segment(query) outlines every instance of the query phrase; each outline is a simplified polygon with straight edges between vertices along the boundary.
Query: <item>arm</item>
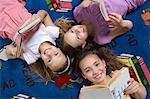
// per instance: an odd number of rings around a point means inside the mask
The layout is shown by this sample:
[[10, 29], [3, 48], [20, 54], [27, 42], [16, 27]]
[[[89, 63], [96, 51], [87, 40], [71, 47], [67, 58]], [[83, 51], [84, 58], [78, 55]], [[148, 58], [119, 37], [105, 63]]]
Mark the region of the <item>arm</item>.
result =
[[110, 13], [109, 16], [110, 20], [109, 23], [109, 27], [114, 28], [116, 28], [112, 31], [111, 32], [110, 34], [112, 38], [114, 38], [121, 35], [125, 33], [131, 29], [133, 25], [131, 21], [129, 20], [123, 20], [121, 15], [120, 15], [116, 13]]
[[124, 90], [124, 93], [127, 95], [137, 93], [136, 98], [137, 99], [145, 99], [147, 94], [145, 87], [141, 84], [136, 81], [132, 78], [131, 79], [129, 83], [131, 84]]
[[[33, 14], [31, 18], [32, 19], [26, 20], [26, 22], [20, 27], [19, 32], [23, 34], [22, 37], [23, 44], [24, 43], [25, 43], [35, 34], [33, 33], [37, 33], [36, 32], [39, 28], [40, 24], [38, 23], [43, 22], [45, 26], [55, 26], [51, 19], [49, 15], [46, 11], [42, 10], [39, 10], [37, 14]], [[17, 44], [19, 47], [20, 41], [20, 36], [18, 35], [14, 37], [14, 40]], [[36, 19], [38, 20], [35, 20]], [[34, 20], [36, 21], [33, 21]]]
[[38, 15], [40, 16], [43, 21], [44, 25], [47, 26], [55, 26], [53, 22], [48, 13], [44, 10], [39, 10], [37, 14]]
[[14, 43], [16, 42], [14, 42], [10, 44], [5, 46], [6, 50], [6, 54], [8, 58], [15, 59], [16, 58], [20, 58], [26, 61], [28, 63], [26, 64], [31, 64], [35, 62], [36, 62], [37, 58], [38, 59], [32, 52], [33, 51], [28, 50], [27, 49], [25, 53], [21, 48], [18, 52], [18, 46]]

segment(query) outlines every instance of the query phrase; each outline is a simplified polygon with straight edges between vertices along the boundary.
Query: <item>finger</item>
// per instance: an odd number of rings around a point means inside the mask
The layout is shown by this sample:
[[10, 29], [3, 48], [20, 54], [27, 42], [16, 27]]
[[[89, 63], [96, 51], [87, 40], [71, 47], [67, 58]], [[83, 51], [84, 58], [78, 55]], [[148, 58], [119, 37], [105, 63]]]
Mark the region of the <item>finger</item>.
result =
[[111, 22], [109, 22], [108, 25], [109, 28], [111, 28], [115, 27], [113, 23]]
[[114, 23], [114, 22], [117, 23], [115, 22], [119, 23], [120, 21], [121, 20], [117, 17], [113, 16], [109, 16], [110, 20]]
[[14, 47], [12, 54], [14, 56], [16, 56], [17, 52], [18, 48], [17, 50], [17, 47]]
[[127, 94], [131, 94], [137, 91], [138, 91], [139, 87], [139, 83], [137, 82], [133, 79], [131, 79], [130, 82], [131, 83], [125, 90], [126, 95]]
[[112, 25], [108, 25], [109, 28], [114, 28], [116, 26]]
[[132, 94], [138, 91], [138, 86], [136, 84], [135, 86], [123, 92], [127, 95], [130, 94]]
[[108, 15], [116, 17], [121, 17], [121, 15], [116, 13], [109, 13]]
[[126, 91], [132, 89], [132, 88], [134, 85], [133, 81], [134, 83], [134, 79], [131, 78], [128, 83], [129, 83], [129, 86], [124, 90]]

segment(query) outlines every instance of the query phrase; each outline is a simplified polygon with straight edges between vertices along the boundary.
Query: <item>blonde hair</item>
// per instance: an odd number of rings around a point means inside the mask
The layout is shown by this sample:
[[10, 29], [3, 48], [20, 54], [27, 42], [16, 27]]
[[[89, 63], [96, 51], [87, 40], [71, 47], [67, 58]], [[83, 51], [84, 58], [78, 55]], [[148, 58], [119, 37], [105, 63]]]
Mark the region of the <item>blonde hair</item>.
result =
[[67, 19], [69, 18], [65, 18], [61, 17], [63, 18], [59, 18], [53, 23], [60, 28], [60, 32], [62, 35], [66, 33], [70, 28], [73, 28], [71, 27], [75, 25], [75, 21], [73, 20]]

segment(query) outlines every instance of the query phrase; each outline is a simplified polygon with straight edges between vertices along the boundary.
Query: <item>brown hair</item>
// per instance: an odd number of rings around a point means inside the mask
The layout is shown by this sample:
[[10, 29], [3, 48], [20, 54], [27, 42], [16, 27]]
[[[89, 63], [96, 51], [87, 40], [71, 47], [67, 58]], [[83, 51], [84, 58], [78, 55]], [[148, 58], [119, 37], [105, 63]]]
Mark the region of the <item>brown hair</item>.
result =
[[75, 20], [71, 20], [67, 18], [60, 18], [55, 21], [55, 25], [59, 27], [60, 29], [60, 42], [58, 46], [61, 48], [64, 53], [65, 54], [69, 56], [70, 57], [74, 57], [76, 52], [77, 54], [78, 52], [78, 50], [82, 47], [75, 48], [65, 42], [64, 38], [64, 34], [72, 28], [72, 26], [76, 25], [77, 24], [73, 21]]
[[64, 53], [64, 54], [69, 56], [70, 57], [75, 57], [75, 56], [79, 51], [80, 50], [82, 49], [81, 46], [80, 46], [76, 48], [73, 47], [66, 43], [64, 39], [63, 38], [62, 36], [59, 46], [61, 50], [62, 48], [62, 50]]
[[72, 29], [72, 25], [73, 27], [76, 23], [74, 21], [67, 18], [58, 18], [54, 23], [56, 26], [60, 28], [60, 31], [61, 35], [65, 34], [71, 27]]
[[[47, 67], [44, 62], [40, 57], [35, 63], [31, 64], [33, 72], [34, 72], [38, 75], [46, 82], [50, 80], [55, 76], [56, 76], [56, 72], [55, 74], [54, 71], [53, 71], [48, 67]], [[58, 72], [60, 71], [64, 71], [62, 70], [64, 69], [68, 66], [68, 62], [67, 61], [64, 65], [63, 63], [63, 67], [58, 70]], [[56, 47], [54, 44], [48, 41], [44, 41], [46, 42], [51, 44], [51, 45]], [[63, 50], [62, 51], [60, 47], [60, 50], [64, 53], [65, 56], [65, 54]], [[40, 50], [39, 51], [41, 54]]]
[[44, 82], [48, 82], [49, 81], [58, 75], [59, 75], [69, 72], [70, 68], [70, 64], [71, 66], [70, 61], [70, 60], [68, 56], [65, 57], [67, 57], [67, 61], [62, 68], [61, 68], [57, 71], [53, 71], [48, 67], [46, 67], [46, 66], [41, 58], [36, 61], [35, 63], [31, 64], [31, 67], [33, 71], [34, 72], [44, 80]]
[[76, 61], [75, 64], [76, 62], [75, 69], [76, 73], [80, 76], [78, 77], [82, 77], [82, 73], [80, 67], [79, 68], [80, 61], [88, 55], [91, 54], [96, 54], [100, 59], [105, 61], [106, 63], [106, 75], [110, 75], [111, 72], [116, 70], [120, 70], [122, 67], [126, 67], [127, 66], [118, 61], [116, 56], [111, 50], [107, 48], [102, 47], [98, 49], [91, 49], [93, 50], [89, 49], [86, 49], [81, 52], [80, 53], [75, 60]]
[[53, 76], [53, 74], [51, 70], [49, 69], [51, 68], [46, 67], [42, 59], [40, 59], [42, 58], [38, 59], [35, 63], [31, 64], [32, 68], [33, 71], [38, 75], [46, 82], [50, 80], [51, 80], [51, 79]]

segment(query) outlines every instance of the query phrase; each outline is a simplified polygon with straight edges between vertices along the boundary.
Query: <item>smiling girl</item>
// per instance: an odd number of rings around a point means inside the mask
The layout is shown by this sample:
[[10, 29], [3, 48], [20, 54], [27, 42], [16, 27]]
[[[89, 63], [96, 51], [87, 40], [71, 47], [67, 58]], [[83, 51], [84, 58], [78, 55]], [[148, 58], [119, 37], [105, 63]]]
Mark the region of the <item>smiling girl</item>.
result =
[[[82, 52], [81, 55], [78, 56], [77, 60], [76, 69], [78, 74], [79, 72], [79, 76], [84, 78], [90, 81], [95, 85], [95, 84], [106, 85], [117, 72], [118, 71], [123, 67], [126, 66], [122, 64], [117, 60], [115, 55], [109, 50], [105, 48], [101, 48], [98, 50], [87, 50]], [[145, 87], [141, 84], [140, 84], [132, 78], [131, 78], [130, 82], [131, 84], [124, 90], [124, 94], [127, 95], [132, 95], [132, 97], [134, 93], [137, 93], [139, 95], [135, 98], [142, 99], [146, 98], [146, 91]], [[82, 98], [82, 94], [80, 94], [80, 99]]]

